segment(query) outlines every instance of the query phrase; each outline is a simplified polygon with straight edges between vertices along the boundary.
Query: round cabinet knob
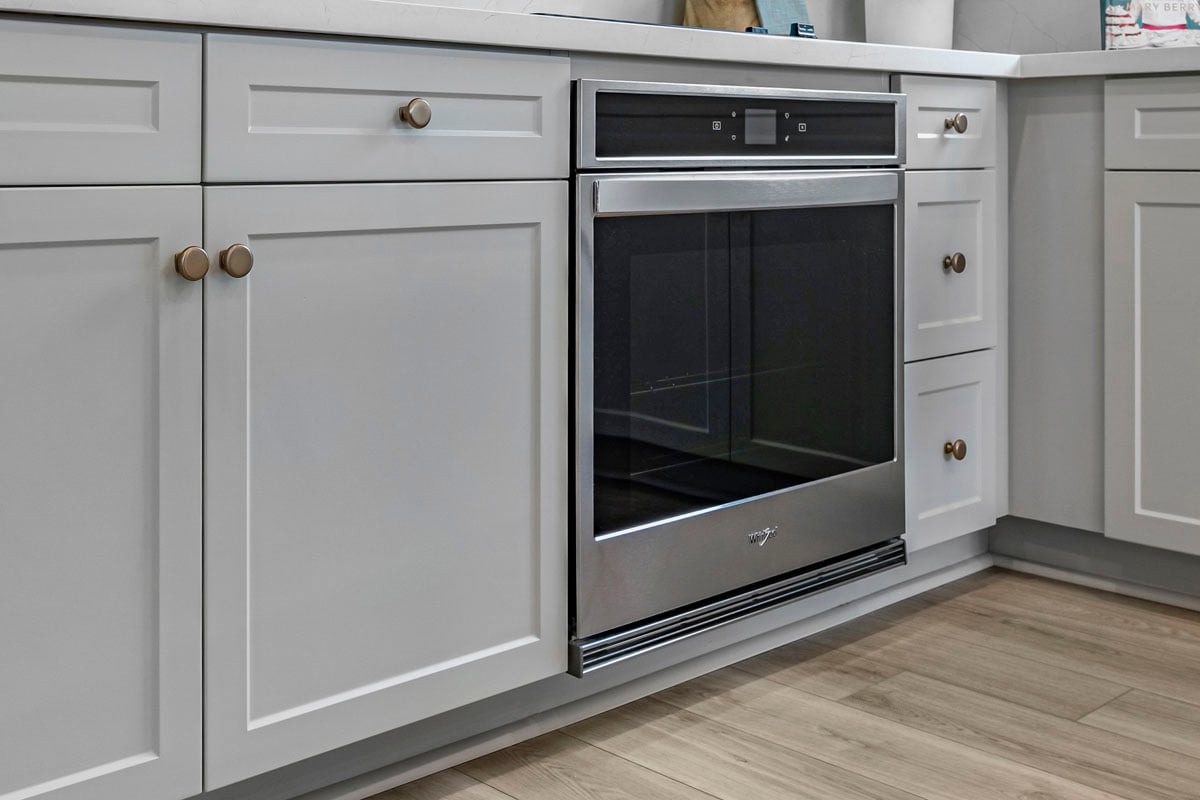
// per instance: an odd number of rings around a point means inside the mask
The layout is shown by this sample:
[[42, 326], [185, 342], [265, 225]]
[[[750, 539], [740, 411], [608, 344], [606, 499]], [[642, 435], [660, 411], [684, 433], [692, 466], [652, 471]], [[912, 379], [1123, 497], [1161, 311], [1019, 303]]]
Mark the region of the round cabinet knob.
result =
[[944, 454], [947, 456], [953, 456], [956, 460], [960, 461], [964, 460], [967, 454], [967, 446], [964, 440], [958, 439], [953, 442], [946, 442], [944, 446]]
[[943, 266], [945, 270], [953, 270], [954, 273], [961, 274], [965, 271], [967, 264], [966, 256], [959, 251], [951, 255], [946, 256], [943, 261]]
[[219, 261], [221, 268], [233, 278], [242, 278], [249, 274], [254, 264], [254, 257], [252, 251], [244, 244], [235, 244], [220, 252]]
[[175, 268], [178, 274], [188, 281], [198, 281], [203, 279], [207, 273], [210, 265], [209, 256], [203, 249], [197, 246], [189, 246], [175, 255]]
[[400, 119], [414, 128], [421, 129], [427, 127], [432, 117], [432, 110], [430, 105], [424, 98], [415, 98], [399, 109]]
[[965, 133], [968, 129], [969, 120], [966, 114], [959, 112], [952, 117], [945, 120], [945, 129], [954, 131], [960, 134]]

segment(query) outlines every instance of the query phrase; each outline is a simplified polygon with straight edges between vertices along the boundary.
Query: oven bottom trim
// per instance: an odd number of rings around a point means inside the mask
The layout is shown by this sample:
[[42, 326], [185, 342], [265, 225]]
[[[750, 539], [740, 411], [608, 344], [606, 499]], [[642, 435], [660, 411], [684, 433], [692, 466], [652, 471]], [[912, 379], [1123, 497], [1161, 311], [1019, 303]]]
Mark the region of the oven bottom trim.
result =
[[773, 581], [646, 622], [570, 642], [568, 672], [577, 677], [785, 604], [907, 563], [906, 543], [902, 538], [895, 538], [846, 557], [795, 573]]

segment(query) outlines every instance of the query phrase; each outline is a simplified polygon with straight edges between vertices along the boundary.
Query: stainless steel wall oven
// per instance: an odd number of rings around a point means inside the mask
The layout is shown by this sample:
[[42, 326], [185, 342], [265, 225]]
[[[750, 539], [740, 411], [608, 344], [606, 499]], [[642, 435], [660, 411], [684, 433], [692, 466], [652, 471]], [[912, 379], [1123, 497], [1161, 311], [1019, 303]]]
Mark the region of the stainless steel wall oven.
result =
[[810, 593], [904, 563], [901, 230], [904, 99], [901, 95], [581, 80], [576, 83], [574, 434], [574, 505], [571, 670], [577, 675]]

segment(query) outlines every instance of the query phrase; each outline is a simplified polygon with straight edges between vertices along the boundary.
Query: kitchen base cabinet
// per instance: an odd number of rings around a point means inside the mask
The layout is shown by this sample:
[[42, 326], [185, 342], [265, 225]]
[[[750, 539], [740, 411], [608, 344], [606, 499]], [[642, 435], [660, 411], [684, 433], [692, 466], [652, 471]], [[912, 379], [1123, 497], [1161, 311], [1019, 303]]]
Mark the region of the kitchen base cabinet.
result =
[[201, 791], [201, 511], [202, 287], [175, 274], [173, 254], [201, 241], [201, 188], [0, 189], [0, 598], [0, 798], [16, 800], [178, 800]]
[[1200, 356], [1200, 318], [1197, 314], [1200, 278], [1194, 254], [1200, 249], [1200, 174], [1159, 172], [1111, 172], [1106, 175], [1105, 286], [1105, 536], [1200, 556]]
[[205, 188], [205, 240], [239, 274], [249, 261], [228, 248], [241, 243], [253, 254], [252, 270], [242, 278], [214, 270], [205, 286], [206, 658], [206, 788], [215, 788], [566, 670], [568, 284], [565, 182], [226, 187]]
[[995, 352], [988, 350], [910, 364], [905, 366], [906, 537], [910, 551], [919, 550], [993, 525], [996, 520], [996, 460], [997, 450], [995, 380], [996, 375]]

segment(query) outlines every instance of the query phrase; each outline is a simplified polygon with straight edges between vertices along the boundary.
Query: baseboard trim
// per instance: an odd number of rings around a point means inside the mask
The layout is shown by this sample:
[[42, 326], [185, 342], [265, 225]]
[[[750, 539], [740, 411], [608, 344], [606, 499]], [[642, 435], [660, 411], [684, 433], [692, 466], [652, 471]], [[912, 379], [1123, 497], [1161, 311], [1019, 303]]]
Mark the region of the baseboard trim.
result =
[[626, 683], [477, 735], [464, 740], [301, 796], [296, 800], [361, 800], [440, 771], [567, 726], [707, 673], [730, 665], [795, 640], [806, 637], [988, 568], [994, 564], [991, 554], [981, 553], [807, 618]]
[[993, 554], [994, 565], [998, 567], [1074, 584], [1159, 603], [1188, 609], [1200, 612], [1200, 598], [1184, 594], [1134, 583], [1056, 567], [998, 554]]

